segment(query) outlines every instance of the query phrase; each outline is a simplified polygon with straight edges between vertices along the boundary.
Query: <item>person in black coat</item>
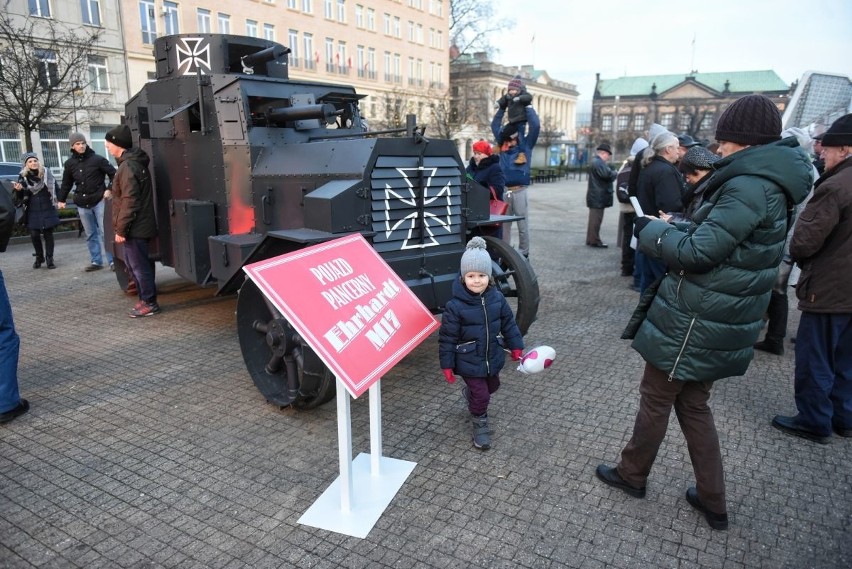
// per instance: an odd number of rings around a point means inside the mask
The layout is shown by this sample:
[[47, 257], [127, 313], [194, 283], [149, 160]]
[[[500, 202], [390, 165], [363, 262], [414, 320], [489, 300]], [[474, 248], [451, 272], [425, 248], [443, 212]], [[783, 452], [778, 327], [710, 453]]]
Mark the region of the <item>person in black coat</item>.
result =
[[[473, 144], [473, 155], [466, 169], [467, 177], [487, 188], [493, 189], [495, 195], [491, 199], [503, 200], [505, 185], [505, 176], [500, 165], [499, 157], [493, 154], [492, 146], [486, 140], [480, 140]], [[502, 223], [489, 227], [478, 227], [478, 233], [482, 235], [488, 235], [502, 238]]]
[[[637, 184], [636, 193], [643, 214], [657, 216], [660, 212], [669, 213], [683, 212], [684, 179], [675, 164], [679, 157], [679, 141], [673, 134], [666, 132], [658, 135], [650, 142], [650, 146], [643, 151], [642, 167]], [[666, 271], [665, 265], [661, 260], [651, 258], [637, 249], [635, 261], [639, 269], [640, 282], [639, 286], [641, 293]]]
[[54, 241], [53, 230], [59, 223], [59, 218], [56, 206], [56, 194], [58, 187], [56, 181], [50, 171], [45, 169], [35, 153], [29, 152], [22, 156], [23, 167], [17, 181], [13, 184], [18, 204], [23, 206], [25, 211], [22, 223], [29, 229], [36, 259], [33, 265], [34, 269], [40, 268], [46, 261], [48, 270], [56, 268], [54, 261]]
[[90, 264], [85, 267], [86, 273], [103, 268], [102, 249], [105, 253], [106, 264], [112, 267], [113, 263], [112, 253], [104, 249], [104, 200], [111, 198], [111, 191], [105, 186], [105, 178], [109, 178], [110, 184], [117, 171], [106, 158], [95, 153], [87, 144], [85, 137], [79, 133], [74, 133], [68, 138], [71, 145], [71, 155], [65, 163], [62, 181], [58, 197], [59, 207], [63, 209], [70, 190], [74, 187], [74, 201], [77, 206], [80, 219], [87, 236], [87, 245], [90, 256]]
[[612, 150], [609, 144], [603, 143], [598, 146], [590, 167], [586, 198], [586, 202], [589, 212], [586, 241], [587, 246], [599, 248], [609, 247], [600, 239], [600, 231], [605, 209], [613, 205], [613, 183], [617, 176], [617, 171], [608, 164], [612, 157]]

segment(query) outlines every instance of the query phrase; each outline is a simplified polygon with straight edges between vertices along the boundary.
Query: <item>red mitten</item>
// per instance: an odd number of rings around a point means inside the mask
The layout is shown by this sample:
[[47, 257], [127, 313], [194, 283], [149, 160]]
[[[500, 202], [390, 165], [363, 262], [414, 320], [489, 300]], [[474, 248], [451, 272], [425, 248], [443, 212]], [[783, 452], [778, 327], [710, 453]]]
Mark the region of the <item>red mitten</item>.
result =
[[511, 359], [514, 361], [518, 361], [521, 359], [522, 355], [522, 350], [520, 349], [515, 349], [511, 351]]
[[456, 379], [453, 373], [453, 369], [443, 369], [442, 371], [447, 382], [451, 384], [455, 383]]

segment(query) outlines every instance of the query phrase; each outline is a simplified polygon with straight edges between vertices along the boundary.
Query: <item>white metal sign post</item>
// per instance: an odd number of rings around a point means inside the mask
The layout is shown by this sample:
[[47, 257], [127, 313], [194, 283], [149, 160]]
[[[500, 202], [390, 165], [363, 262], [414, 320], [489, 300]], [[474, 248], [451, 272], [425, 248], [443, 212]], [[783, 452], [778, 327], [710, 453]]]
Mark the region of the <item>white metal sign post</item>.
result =
[[[303, 524], [363, 538], [367, 535], [417, 463], [382, 457], [380, 378], [439, 326], [434, 317], [361, 235], [354, 234], [246, 266], [245, 271], [267, 298], [302, 337], [336, 377], [340, 475], [298, 521]], [[352, 443], [350, 397], [356, 398], [369, 390], [371, 452], [352, 459]]]

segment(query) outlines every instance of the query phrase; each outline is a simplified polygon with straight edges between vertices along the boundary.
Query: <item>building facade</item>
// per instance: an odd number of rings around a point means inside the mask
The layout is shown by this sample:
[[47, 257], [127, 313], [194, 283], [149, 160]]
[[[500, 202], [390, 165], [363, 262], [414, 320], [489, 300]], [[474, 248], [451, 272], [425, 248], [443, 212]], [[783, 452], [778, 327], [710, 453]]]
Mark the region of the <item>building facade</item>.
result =
[[[420, 124], [429, 124], [434, 102], [448, 96], [449, 66], [447, 39], [449, 32], [449, 0], [77, 0], [10, 0], [10, 11], [19, 19], [39, 19], [73, 27], [100, 29], [103, 38], [92, 58], [91, 79], [80, 85], [61, 86], [93, 97], [88, 111], [77, 109], [76, 119], [43, 125], [33, 137], [33, 148], [56, 171], [70, 150], [67, 140], [73, 130], [83, 131], [97, 152], [105, 153], [103, 137], [108, 129], [120, 122], [126, 101], [156, 76], [152, 43], [160, 36], [174, 34], [221, 33], [265, 38], [290, 48], [289, 65], [290, 78], [351, 85], [366, 97], [362, 102], [362, 114], [374, 130], [404, 125], [406, 114], [415, 113]], [[18, 161], [24, 146], [21, 130], [13, 124], [0, 124], [0, 145], [3, 161]]]
[[[75, 2], [52, 0], [10, 0], [6, 5], [7, 11], [2, 17], [23, 29], [32, 30], [33, 37], [29, 38], [42, 80], [52, 86], [60, 102], [30, 134], [32, 147], [46, 166], [57, 173], [70, 152], [69, 135], [75, 131], [83, 132], [96, 152], [106, 155], [103, 137], [107, 131], [120, 121], [125, 103], [130, 95], [126, 79], [123, 37], [121, 33], [119, 0], [82, 0]], [[20, 126], [12, 122], [3, 121], [0, 125], [0, 159], [9, 162], [18, 162], [27, 145], [26, 137]], [[73, 36], [82, 40], [95, 33], [100, 35], [92, 50], [76, 58], [73, 73], [66, 73], [65, 67], [79, 46], [50, 38], [54, 37], [68, 38]], [[8, 42], [9, 38], [0, 36], [0, 42]]]
[[576, 126], [575, 121], [578, 92], [575, 85], [551, 78], [545, 70], [534, 70], [533, 66], [507, 67], [490, 61], [485, 53], [477, 53], [473, 55], [455, 54], [451, 50], [450, 54], [453, 59], [450, 68], [450, 133], [457, 142], [461, 156], [468, 159], [472, 154], [471, 145], [479, 139], [493, 141], [490, 124], [496, 110], [496, 101], [506, 93], [509, 81], [518, 74], [522, 77], [528, 91], [533, 97], [533, 105], [542, 123], [541, 133], [533, 158], [533, 165], [558, 165], [566, 153], [566, 147], [576, 140]]
[[449, 0], [120, 0], [127, 53], [128, 77], [131, 93], [137, 93], [144, 83], [154, 78], [153, 42], [161, 35], [196, 33], [218, 33], [261, 37], [289, 47], [289, 72], [290, 78], [353, 85], [358, 93], [369, 95], [362, 103], [362, 113], [374, 130], [404, 124], [405, 114], [416, 113], [419, 122], [429, 122], [429, 100], [446, 96], [449, 79], [448, 52], [447, 48]]
[[745, 71], [739, 72], [705, 73], [626, 77], [602, 80], [598, 74], [593, 98], [590, 145], [606, 141], [612, 143], [616, 156], [625, 157], [636, 137], [645, 137], [651, 124], [657, 122], [675, 134], [688, 134], [698, 141], [713, 141], [716, 124], [723, 111], [737, 98], [750, 94], [762, 94], [772, 99], [782, 113], [786, 109], [792, 89], [773, 71]]

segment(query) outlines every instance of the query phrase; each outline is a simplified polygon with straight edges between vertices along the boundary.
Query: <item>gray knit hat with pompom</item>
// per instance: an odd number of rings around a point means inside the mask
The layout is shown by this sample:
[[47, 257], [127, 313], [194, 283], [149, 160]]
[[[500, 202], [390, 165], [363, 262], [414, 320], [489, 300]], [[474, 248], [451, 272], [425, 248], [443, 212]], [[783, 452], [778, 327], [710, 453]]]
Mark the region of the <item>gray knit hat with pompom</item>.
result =
[[484, 273], [490, 277], [492, 274], [492, 261], [487, 251], [485, 240], [481, 237], [475, 236], [469, 241], [462, 256], [460, 264], [460, 273], [463, 276], [470, 272]]

